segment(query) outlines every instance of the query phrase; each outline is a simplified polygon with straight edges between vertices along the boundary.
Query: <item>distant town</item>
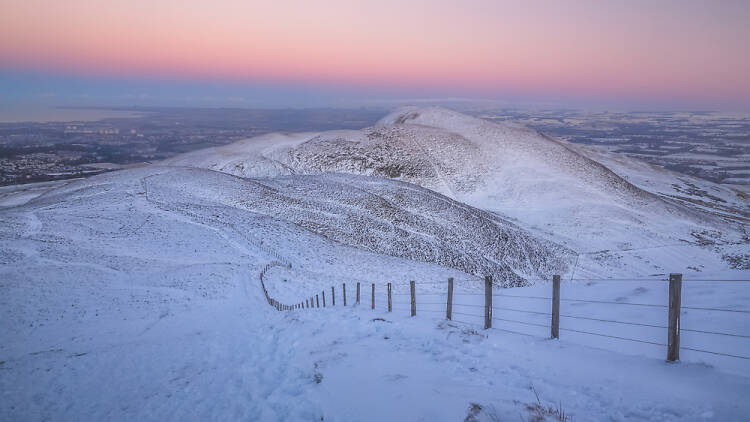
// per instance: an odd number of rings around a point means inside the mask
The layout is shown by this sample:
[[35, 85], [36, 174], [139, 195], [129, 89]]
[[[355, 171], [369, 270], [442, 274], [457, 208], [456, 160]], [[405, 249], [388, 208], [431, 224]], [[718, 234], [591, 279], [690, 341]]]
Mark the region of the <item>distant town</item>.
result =
[[360, 128], [373, 124], [386, 113], [382, 110], [359, 109], [351, 110], [309, 109], [303, 110], [191, 109], [135, 109], [144, 113], [139, 117], [111, 118], [88, 122], [0, 123], [0, 185], [8, 185], [83, 177], [117, 169], [140, 165], [164, 159], [185, 152], [224, 144], [270, 132], [283, 131], [295, 132], [328, 130], [334, 128]]
[[[128, 108], [119, 110], [138, 113], [131, 117], [106, 118], [98, 121], [0, 123], [0, 185], [7, 185], [76, 178], [154, 162], [185, 152], [225, 144], [270, 132], [310, 132], [334, 129], [357, 129], [374, 124], [388, 111], [382, 108], [340, 109], [289, 109], [267, 110], [239, 109]], [[705, 112], [590, 112], [566, 110], [528, 110], [483, 106], [453, 106], [489, 121], [510, 120], [529, 126], [546, 134], [573, 142], [598, 146], [644, 160], [672, 170], [720, 183], [750, 186], [750, 115]]]

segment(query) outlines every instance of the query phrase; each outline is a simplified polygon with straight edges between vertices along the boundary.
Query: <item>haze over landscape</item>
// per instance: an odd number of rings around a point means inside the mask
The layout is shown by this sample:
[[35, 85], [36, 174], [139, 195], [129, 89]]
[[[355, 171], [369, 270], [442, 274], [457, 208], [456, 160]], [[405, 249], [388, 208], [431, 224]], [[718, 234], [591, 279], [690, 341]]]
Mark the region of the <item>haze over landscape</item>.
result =
[[750, 5], [742, 1], [416, 1], [404, 2], [201, 1], [121, 2], [11, 0], [0, 5], [0, 332], [0, 420], [499, 421], [743, 421], [750, 412], [750, 128]]

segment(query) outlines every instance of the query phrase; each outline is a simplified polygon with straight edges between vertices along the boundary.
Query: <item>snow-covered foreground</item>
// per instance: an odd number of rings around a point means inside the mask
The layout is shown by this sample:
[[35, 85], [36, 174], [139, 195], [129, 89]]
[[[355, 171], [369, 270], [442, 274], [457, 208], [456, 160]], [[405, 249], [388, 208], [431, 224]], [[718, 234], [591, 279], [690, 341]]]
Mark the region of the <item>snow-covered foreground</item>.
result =
[[584, 346], [566, 340], [554, 341], [443, 321], [440, 316], [389, 314], [363, 306], [309, 311], [277, 312], [257, 299], [261, 293], [255, 279], [250, 278], [228, 290], [225, 300], [205, 300], [186, 306], [154, 305], [153, 310], [125, 313], [127, 320], [91, 325], [75, 333], [59, 333], [55, 342], [35, 341], [3, 349], [1, 420], [279, 420], [378, 421], [401, 420], [460, 421], [468, 415], [473, 402], [482, 407], [477, 420], [535, 420], [537, 402], [544, 408], [562, 409], [577, 421], [622, 420], [744, 420], [749, 411], [750, 378], [721, 371], [702, 363], [667, 364], [662, 358], [626, 354]]
[[[283, 213], [257, 213], [229, 193], [253, 192], [241, 178], [203, 170], [145, 168], [105, 175], [65, 185], [19, 207], [10, 207], [0, 212], [0, 339], [0, 420], [329, 420], [446, 420], [533, 420], [542, 413], [552, 421], [558, 408], [577, 420], [744, 420], [749, 411], [750, 371], [747, 361], [683, 351], [683, 362], [666, 364], [663, 347], [567, 332], [571, 328], [664, 343], [666, 331], [563, 319], [561, 341], [548, 340], [548, 300], [509, 298], [500, 295], [549, 296], [549, 284], [496, 291], [495, 306], [542, 314], [495, 310], [495, 330], [481, 330], [481, 312], [481, 280], [452, 268], [367, 251], [333, 241], [288, 221]], [[659, 281], [564, 282], [562, 298], [666, 304], [666, 284]], [[686, 277], [683, 305], [748, 310], [748, 283], [691, 283]], [[632, 309], [628, 305], [563, 302], [562, 314], [665, 325], [666, 309]], [[288, 304], [336, 287], [337, 308], [278, 312], [266, 304], [258, 276], [262, 267], [274, 262], [265, 279], [270, 295]], [[683, 327], [748, 335], [746, 314], [683, 312]], [[750, 354], [746, 340], [716, 338], [685, 332], [683, 345], [744, 355]], [[456, 278], [455, 322], [444, 321], [442, 299], [448, 277]], [[417, 280], [417, 318], [408, 317], [406, 293], [409, 279]], [[394, 282], [394, 313], [385, 313], [385, 282]], [[376, 283], [376, 311], [367, 308], [370, 282]], [[362, 283], [362, 305], [353, 307], [356, 281]], [[343, 309], [340, 286], [348, 285], [348, 306]], [[542, 326], [518, 324], [507, 320], [536, 323]]]

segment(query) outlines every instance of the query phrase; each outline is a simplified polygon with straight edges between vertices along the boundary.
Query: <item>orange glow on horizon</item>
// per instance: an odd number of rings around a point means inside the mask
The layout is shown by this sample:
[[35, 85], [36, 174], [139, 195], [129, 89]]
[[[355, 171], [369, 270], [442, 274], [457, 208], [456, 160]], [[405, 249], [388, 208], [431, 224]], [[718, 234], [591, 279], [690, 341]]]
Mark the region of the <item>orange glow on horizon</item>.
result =
[[272, 3], [231, 1], [204, 3], [196, 1], [162, 1], [100, 2], [77, 0], [47, 4], [42, 0], [12, 1], [4, 5], [0, 21], [0, 68], [19, 68], [128, 77], [166, 77], [250, 81], [341, 83], [373, 87], [417, 87], [434, 90], [448, 86], [455, 91], [496, 93], [511, 90], [538, 92], [564, 92], [750, 98], [750, 56], [745, 51], [750, 36], [748, 7], [708, 16], [697, 2], [628, 2], [629, 8], [620, 3], [590, 2], [511, 2], [477, 1], [458, 4], [438, 0], [409, 2], [384, 1], [358, 9], [354, 3], [345, 1], [313, 2], [283, 0]]

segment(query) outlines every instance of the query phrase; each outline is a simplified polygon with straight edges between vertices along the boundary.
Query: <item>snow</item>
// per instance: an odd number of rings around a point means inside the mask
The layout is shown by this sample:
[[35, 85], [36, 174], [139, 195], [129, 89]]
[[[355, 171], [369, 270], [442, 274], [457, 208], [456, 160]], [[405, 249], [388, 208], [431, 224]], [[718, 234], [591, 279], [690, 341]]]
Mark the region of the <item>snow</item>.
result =
[[[560, 186], [551, 173], [526, 182], [512, 173], [478, 173], [440, 158], [448, 144], [430, 145], [426, 139], [456, 140], [454, 134], [416, 125], [376, 129], [386, 144], [414, 158], [403, 162], [401, 181], [372, 174], [375, 167], [334, 159], [327, 163], [345, 175], [311, 167], [329, 152], [355, 139], [345, 150], [387, 165], [392, 152], [363, 149], [359, 132], [272, 136], [179, 157], [169, 164], [113, 172], [41, 190], [0, 210], [0, 420], [431, 420], [554, 420], [559, 408], [578, 421], [621, 420], [743, 420], [750, 411], [750, 360], [686, 350], [690, 348], [750, 357], [748, 338], [701, 333], [711, 331], [750, 337], [750, 270], [729, 268], [721, 253], [747, 254], [747, 244], [727, 242], [735, 226], [691, 208], [649, 197], [647, 204], [629, 201], [643, 193], [617, 190], [620, 180], [605, 188], [590, 179], [564, 194], [589, 192], [594, 199], [580, 213], [551, 218], [581, 197], [571, 197], [562, 209], [542, 206]], [[664, 346], [573, 332], [577, 330], [665, 344], [667, 272], [680, 272], [688, 262], [697, 269], [684, 271], [681, 362], [666, 363]], [[482, 330], [482, 273], [490, 268], [494, 275], [517, 274], [534, 285], [505, 289], [495, 286], [493, 330]], [[259, 281], [260, 270], [273, 262], [263, 281], [272, 297], [289, 304], [309, 297], [336, 289], [336, 308], [279, 312], [268, 306]], [[563, 272], [560, 340], [549, 340], [550, 272]], [[449, 276], [456, 280], [454, 322], [444, 320], [444, 297]], [[514, 203], [488, 194], [515, 190], [519, 205], [509, 217], [490, 212]], [[704, 229], [704, 247], [669, 231], [697, 225]], [[417, 317], [408, 316], [408, 281], [417, 282]], [[473, 159], [477, 142], [459, 141], [458, 157]], [[544, 187], [538, 203], [513, 183]], [[589, 223], [597, 212], [619, 226], [607, 230]], [[421, 123], [455, 125], [467, 123], [463, 117], [436, 118]], [[386, 312], [386, 284], [394, 284], [394, 312]], [[488, 209], [480, 209], [453, 200], [473, 196]], [[580, 319], [575, 316], [659, 326], [649, 327]], [[376, 310], [369, 309], [371, 282], [376, 284]], [[341, 283], [347, 283], [348, 307], [342, 307]], [[428, 133], [432, 136], [410, 144], [403, 139]], [[357, 281], [361, 287], [361, 304], [353, 304]], [[446, 195], [405, 183], [418, 181]], [[508, 127], [509, 134], [528, 133], [522, 128]], [[603, 280], [603, 274], [632, 278]], [[572, 247], [557, 244], [568, 236]], [[464, 251], [465, 261], [452, 261]]]
[[202, 167], [244, 177], [264, 177], [293, 174], [347, 173], [396, 179], [419, 185], [480, 209], [491, 212], [528, 230], [535, 236], [571, 249], [579, 255], [578, 264], [570, 268], [570, 275], [597, 277], [629, 277], [671, 272], [690, 272], [699, 262], [704, 273], [722, 273], [731, 269], [724, 256], [742, 254], [747, 247], [746, 225], [749, 202], [728, 187], [677, 175], [626, 157], [557, 140], [516, 124], [488, 122], [438, 107], [406, 107], [386, 116], [378, 125], [358, 131], [334, 131], [310, 134], [275, 134], [247, 140], [226, 146], [187, 154], [168, 160], [164, 164]]
[[68, 183], [70, 183], [70, 179], [65, 181], [41, 182], [17, 185], [13, 185], [0, 187], [0, 209], [7, 207], [13, 207], [22, 205], [54, 188], [63, 186]]

